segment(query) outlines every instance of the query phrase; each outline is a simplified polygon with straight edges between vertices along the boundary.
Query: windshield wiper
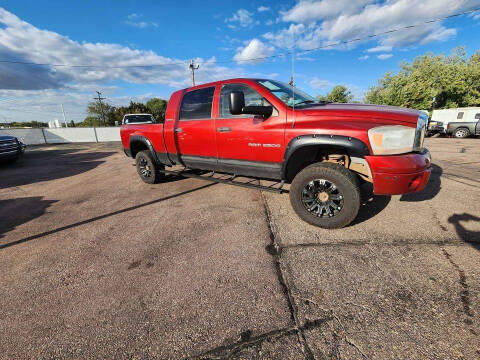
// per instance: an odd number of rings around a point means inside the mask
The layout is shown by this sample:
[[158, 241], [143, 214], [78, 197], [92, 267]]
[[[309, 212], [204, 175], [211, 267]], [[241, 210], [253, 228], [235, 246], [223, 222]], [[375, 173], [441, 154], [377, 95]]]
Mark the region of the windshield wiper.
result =
[[301, 101], [295, 104], [296, 106], [304, 104], [316, 103], [316, 101], [312, 100], [305, 100]]
[[296, 104], [295, 105], [295, 106], [309, 104], [321, 105], [325, 105], [330, 103], [332, 102], [326, 101], [318, 101], [308, 100], [304, 100]]

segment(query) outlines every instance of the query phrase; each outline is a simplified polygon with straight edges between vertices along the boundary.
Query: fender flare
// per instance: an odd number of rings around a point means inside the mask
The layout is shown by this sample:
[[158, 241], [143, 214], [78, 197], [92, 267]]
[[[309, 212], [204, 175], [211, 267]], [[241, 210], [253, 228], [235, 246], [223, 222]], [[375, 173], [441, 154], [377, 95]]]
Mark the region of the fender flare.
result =
[[346, 151], [349, 156], [363, 158], [368, 155], [370, 155], [370, 151], [367, 145], [362, 141], [356, 138], [342, 135], [331, 135], [311, 134], [309, 135], [303, 135], [295, 137], [289, 142], [284, 155], [281, 172], [281, 178], [286, 180], [287, 174], [288, 162], [293, 154], [300, 148], [311, 146], [318, 146], [326, 148], [334, 148]]
[[[146, 145], [150, 152], [152, 156], [154, 161], [158, 164], [160, 164], [160, 162], [153, 146], [149, 139], [143, 136], [139, 135], [132, 135], [129, 142], [130, 148], [131, 151], [131, 144], [134, 142], [140, 142]], [[133, 154], [130, 150], [130, 154], [131, 153], [133, 158]]]

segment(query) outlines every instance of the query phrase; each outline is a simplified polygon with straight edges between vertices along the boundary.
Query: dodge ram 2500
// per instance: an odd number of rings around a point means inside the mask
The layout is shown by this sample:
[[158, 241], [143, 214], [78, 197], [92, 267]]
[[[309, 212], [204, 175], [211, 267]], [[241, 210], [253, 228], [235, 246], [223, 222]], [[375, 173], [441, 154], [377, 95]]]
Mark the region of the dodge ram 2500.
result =
[[326, 228], [339, 228], [347, 225], [355, 219], [360, 207], [359, 183], [366, 181], [373, 183], [374, 194], [402, 194], [420, 191], [427, 184], [431, 171], [431, 155], [423, 145], [428, 117], [421, 112], [404, 108], [359, 104], [343, 104], [319, 102], [299, 89], [278, 81], [262, 79], [231, 79], [201, 85], [174, 92], [169, 101], [163, 123], [123, 125], [121, 129], [121, 138], [126, 155], [135, 158], [139, 176], [145, 183], [156, 183], [165, 176], [167, 166], [181, 165], [188, 169], [198, 169], [254, 178], [275, 180], [290, 184], [289, 196], [293, 209], [307, 223]]

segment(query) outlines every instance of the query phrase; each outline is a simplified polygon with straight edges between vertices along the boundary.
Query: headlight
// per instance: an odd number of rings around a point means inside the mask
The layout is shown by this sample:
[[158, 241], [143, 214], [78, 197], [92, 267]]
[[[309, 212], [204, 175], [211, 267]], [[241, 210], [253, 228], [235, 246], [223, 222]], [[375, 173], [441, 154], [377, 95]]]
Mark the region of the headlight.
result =
[[416, 129], [410, 127], [399, 125], [389, 125], [372, 128], [368, 132], [368, 136], [374, 155], [386, 155], [407, 153], [413, 151]]

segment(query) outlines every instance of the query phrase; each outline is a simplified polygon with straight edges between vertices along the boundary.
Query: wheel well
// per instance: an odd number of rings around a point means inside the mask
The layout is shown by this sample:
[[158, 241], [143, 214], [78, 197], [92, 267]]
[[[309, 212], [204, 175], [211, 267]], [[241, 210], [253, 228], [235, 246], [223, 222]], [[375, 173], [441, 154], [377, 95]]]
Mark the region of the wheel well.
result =
[[285, 170], [285, 178], [287, 182], [291, 182], [296, 175], [302, 170], [313, 163], [322, 162], [331, 162], [338, 163], [348, 168], [350, 163], [350, 157], [345, 149], [330, 147], [326, 148], [322, 146], [306, 146], [300, 148], [293, 153], [288, 160]]
[[146, 143], [142, 141], [138, 140], [135, 140], [130, 143], [130, 150], [133, 158], [135, 158], [137, 153], [141, 151], [148, 150], [150, 150], [149, 149]]

